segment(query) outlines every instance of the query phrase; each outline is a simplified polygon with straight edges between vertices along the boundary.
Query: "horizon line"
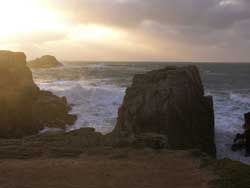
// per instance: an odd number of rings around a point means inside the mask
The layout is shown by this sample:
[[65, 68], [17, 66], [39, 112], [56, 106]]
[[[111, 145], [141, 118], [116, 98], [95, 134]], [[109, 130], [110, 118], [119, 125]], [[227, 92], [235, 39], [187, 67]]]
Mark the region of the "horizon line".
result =
[[72, 62], [92, 63], [168, 63], [172, 64], [179, 63], [188, 64], [197, 63], [201, 63], [218, 64], [237, 64], [235, 63], [242, 64], [250, 64], [250, 61], [179, 61], [161, 60], [155, 60], [157, 61], [149, 60], [116, 60], [118, 61], [114, 60], [60, 60], [63, 64], [63, 62], [67, 63]]

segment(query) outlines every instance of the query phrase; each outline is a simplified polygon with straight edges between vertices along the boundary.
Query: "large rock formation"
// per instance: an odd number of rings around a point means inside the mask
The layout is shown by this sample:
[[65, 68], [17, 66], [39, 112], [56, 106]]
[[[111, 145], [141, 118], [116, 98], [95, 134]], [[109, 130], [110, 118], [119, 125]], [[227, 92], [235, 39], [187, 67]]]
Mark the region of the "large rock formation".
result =
[[48, 55], [44, 55], [46, 56], [43, 56], [34, 60], [28, 62], [28, 66], [31, 68], [49, 68], [58, 67], [62, 66], [62, 62], [61, 64], [54, 56]]
[[168, 67], [164, 69], [150, 72], [143, 75], [137, 75], [134, 77], [132, 86], [127, 89], [123, 103], [118, 112], [118, 121], [114, 131], [115, 136], [118, 141], [125, 139], [130, 140], [136, 139], [137, 135], [148, 133], [157, 133], [167, 136], [168, 140], [168, 146], [177, 149], [198, 148], [210, 154], [215, 154], [214, 133], [214, 121], [213, 102], [212, 97], [208, 97], [204, 96], [204, 91], [198, 69], [194, 66], [189, 66], [187, 67]]
[[72, 124], [75, 120], [75, 116], [69, 115], [70, 108], [65, 99], [66, 98], [60, 98], [48, 92], [42, 91], [37, 87], [32, 78], [32, 73], [26, 65], [26, 57], [24, 53], [18, 53], [7, 51], [0, 51], [0, 137], [10, 138], [11, 137], [20, 137], [36, 133], [44, 127], [64, 127], [68, 124]]

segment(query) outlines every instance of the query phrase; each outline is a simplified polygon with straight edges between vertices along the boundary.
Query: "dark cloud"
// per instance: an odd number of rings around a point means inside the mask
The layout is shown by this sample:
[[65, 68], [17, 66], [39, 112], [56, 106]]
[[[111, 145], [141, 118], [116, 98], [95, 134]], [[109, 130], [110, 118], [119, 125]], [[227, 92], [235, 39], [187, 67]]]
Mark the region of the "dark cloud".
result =
[[[94, 23], [108, 25], [115, 27], [119, 27], [136, 33], [140, 32], [151, 37], [157, 38], [163, 43], [168, 39], [180, 46], [188, 46], [194, 49], [198, 48], [206, 50], [219, 56], [225, 57], [227, 54], [227, 58], [231, 56], [228, 52], [233, 52], [238, 55], [233, 56], [245, 60], [250, 59], [250, 55], [246, 52], [250, 47], [250, 0], [70, 0], [55, 0], [51, 2], [59, 8], [72, 15], [71, 21], [77, 24]], [[194, 50], [192, 56], [197, 55]]]
[[139, 24], [144, 20], [153, 20], [163, 24], [180, 25], [188, 25], [218, 28], [222, 28], [229, 27], [235, 23], [243, 20], [250, 19], [250, 0], [182, 0], [111, 0], [73, 0], [64, 4], [61, 0], [57, 2], [62, 6], [66, 4], [65, 9], [73, 11], [75, 16], [76, 21], [87, 21], [91, 22], [93, 21], [124, 26], [133, 26]]

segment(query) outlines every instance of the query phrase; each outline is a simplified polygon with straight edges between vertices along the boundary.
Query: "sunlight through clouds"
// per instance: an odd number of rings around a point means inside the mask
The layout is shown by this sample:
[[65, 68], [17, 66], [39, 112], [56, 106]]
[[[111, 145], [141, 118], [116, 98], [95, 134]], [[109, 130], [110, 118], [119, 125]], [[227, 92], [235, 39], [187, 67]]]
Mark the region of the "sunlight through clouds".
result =
[[250, 58], [247, 48], [250, 48], [249, 26], [250, 20], [250, 0], [244, 0], [158, 0], [154, 1], [150, 0], [76, 0], [72, 1], [66, 0], [0, 0], [0, 49], [21, 51], [25, 51], [28, 57], [40, 56], [46, 53], [56, 54], [64, 59], [69, 59], [73, 57], [68, 53], [63, 53], [71, 49], [79, 59], [102, 59], [111, 60], [114, 56], [125, 60], [133, 58], [138, 54], [138, 59], [145, 60], [149, 59], [172, 60], [195, 60], [206, 59], [206, 61], [233, 61], [237, 60], [248, 61]]
[[79, 41], [98, 42], [108, 42], [112, 40], [119, 40], [125, 36], [125, 34], [124, 32], [115, 30], [109, 27], [102, 26], [93, 24], [90, 24], [86, 25], [78, 25], [72, 28], [72, 30], [69, 34], [69, 40]]
[[10, 0], [6, 1], [2, 0], [0, 2], [0, 21], [1, 25], [0, 34], [0, 38], [14, 36], [18, 35], [21, 33], [25, 33], [39, 31], [48, 31], [61, 30], [65, 27], [62, 21], [62, 16], [57, 11], [49, 9], [42, 4], [42, 1], [34, 0]]

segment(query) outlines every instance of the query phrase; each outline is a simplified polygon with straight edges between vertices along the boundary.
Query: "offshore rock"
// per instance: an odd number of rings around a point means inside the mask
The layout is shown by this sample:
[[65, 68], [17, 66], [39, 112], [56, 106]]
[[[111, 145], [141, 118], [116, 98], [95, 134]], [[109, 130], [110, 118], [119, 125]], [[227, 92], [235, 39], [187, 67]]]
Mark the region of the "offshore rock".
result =
[[62, 62], [61, 64], [54, 56], [48, 55], [44, 55], [46, 56], [43, 56], [34, 60], [28, 62], [28, 66], [31, 68], [49, 68], [58, 67], [62, 66]]
[[167, 137], [169, 147], [175, 149], [186, 149], [197, 148], [204, 152], [214, 155], [216, 153], [214, 141], [214, 120], [213, 101], [212, 97], [204, 96], [204, 91], [201, 79], [197, 67], [193, 66], [188, 66], [186, 67], [168, 67], [164, 69], [152, 71], [148, 73], [135, 76], [131, 87], [126, 90], [126, 94], [122, 105], [119, 110], [117, 124], [112, 134], [115, 136], [115, 142], [119, 142], [124, 139], [133, 140], [141, 134], [150, 133], [155, 133], [163, 135]]

